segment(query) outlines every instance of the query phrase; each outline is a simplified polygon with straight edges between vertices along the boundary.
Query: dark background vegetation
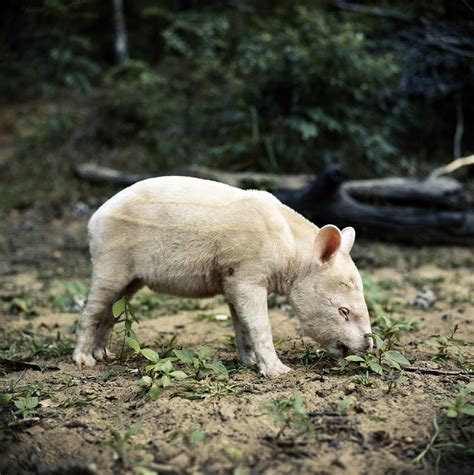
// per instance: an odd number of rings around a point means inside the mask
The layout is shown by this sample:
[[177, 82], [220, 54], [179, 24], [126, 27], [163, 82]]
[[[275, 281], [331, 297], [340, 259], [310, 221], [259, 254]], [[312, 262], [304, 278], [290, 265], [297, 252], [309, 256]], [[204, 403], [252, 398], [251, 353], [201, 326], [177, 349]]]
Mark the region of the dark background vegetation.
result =
[[469, 0], [367, 1], [355, 4], [337, 1], [275, 1], [125, 0], [124, 9], [130, 60], [117, 64], [114, 52], [114, 17], [112, 1], [84, 0], [4, 0], [0, 7], [0, 96], [5, 102], [2, 109], [3, 146], [13, 140], [14, 157], [0, 159], [0, 172], [5, 184], [4, 204], [23, 208], [43, 199], [84, 198], [92, 190], [72, 177], [72, 164], [89, 161], [130, 171], [158, 174], [191, 164], [207, 165], [224, 169], [318, 174], [326, 164], [341, 163], [352, 177], [422, 174], [460, 154], [466, 155], [474, 150], [474, 3]]

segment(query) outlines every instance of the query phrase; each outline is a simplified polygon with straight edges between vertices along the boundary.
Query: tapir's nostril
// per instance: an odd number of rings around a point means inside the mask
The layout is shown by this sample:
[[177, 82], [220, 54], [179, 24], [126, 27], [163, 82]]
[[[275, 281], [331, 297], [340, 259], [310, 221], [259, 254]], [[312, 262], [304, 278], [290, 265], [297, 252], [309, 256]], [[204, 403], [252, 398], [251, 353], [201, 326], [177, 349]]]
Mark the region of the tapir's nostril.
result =
[[343, 356], [344, 357], [346, 357], [348, 355], [349, 351], [348, 347], [343, 343], [339, 341], [338, 341], [336, 346], [341, 352]]

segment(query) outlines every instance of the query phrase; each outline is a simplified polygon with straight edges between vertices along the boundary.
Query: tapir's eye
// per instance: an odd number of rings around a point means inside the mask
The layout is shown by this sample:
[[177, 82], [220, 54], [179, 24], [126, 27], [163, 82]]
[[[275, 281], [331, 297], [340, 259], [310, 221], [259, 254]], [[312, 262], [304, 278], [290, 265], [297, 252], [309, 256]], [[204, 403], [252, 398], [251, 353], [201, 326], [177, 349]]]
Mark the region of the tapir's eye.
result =
[[347, 307], [339, 307], [339, 311], [340, 315], [344, 317], [347, 322], [349, 319], [350, 311]]

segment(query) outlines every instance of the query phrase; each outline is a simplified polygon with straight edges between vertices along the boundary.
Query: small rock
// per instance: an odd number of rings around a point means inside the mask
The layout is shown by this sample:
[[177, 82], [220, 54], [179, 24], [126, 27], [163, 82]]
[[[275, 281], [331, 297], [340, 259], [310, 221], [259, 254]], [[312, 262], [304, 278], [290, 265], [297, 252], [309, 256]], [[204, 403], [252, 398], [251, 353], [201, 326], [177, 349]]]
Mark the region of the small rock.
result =
[[216, 314], [218, 315], [214, 315], [216, 316], [214, 317], [216, 321], [225, 321], [229, 319], [229, 316], [224, 314]]
[[346, 467], [340, 460], [338, 457], [331, 462], [331, 464], [340, 468], [345, 469]]
[[229, 407], [231, 406], [222, 406], [219, 410], [219, 414], [220, 416], [223, 421], [227, 421], [233, 418], [234, 418], [234, 411]]
[[344, 391], [345, 395], [350, 394], [356, 390], [356, 384], [354, 383], [348, 383]]
[[415, 440], [411, 437], [410, 436], [406, 436], [404, 439], [405, 442], [408, 443], [413, 443], [414, 441]]
[[430, 289], [428, 287], [424, 287], [423, 289], [418, 292], [415, 298], [410, 304], [416, 307], [425, 309], [431, 306], [436, 300], [436, 296], [434, 292]]

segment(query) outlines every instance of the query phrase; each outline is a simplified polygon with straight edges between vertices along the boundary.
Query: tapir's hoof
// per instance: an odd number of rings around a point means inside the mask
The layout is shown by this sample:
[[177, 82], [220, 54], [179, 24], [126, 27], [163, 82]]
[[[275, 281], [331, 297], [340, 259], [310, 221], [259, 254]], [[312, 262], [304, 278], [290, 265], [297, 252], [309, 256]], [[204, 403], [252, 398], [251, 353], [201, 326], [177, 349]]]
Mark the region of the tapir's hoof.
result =
[[73, 359], [75, 363], [78, 368], [82, 368], [84, 366], [94, 366], [96, 363], [96, 359], [90, 354], [80, 353], [82, 352], [75, 354], [74, 353]]
[[103, 348], [97, 348], [93, 350], [93, 356], [95, 360], [100, 362], [105, 361], [112, 361], [116, 359], [116, 354], [112, 352], [108, 351]]
[[289, 367], [285, 365], [280, 362], [277, 362], [279, 363], [271, 366], [263, 367], [259, 367], [259, 371], [263, 376], [271, 378], [280, 376], [281, 375], [289, 372], [293, 370]]

